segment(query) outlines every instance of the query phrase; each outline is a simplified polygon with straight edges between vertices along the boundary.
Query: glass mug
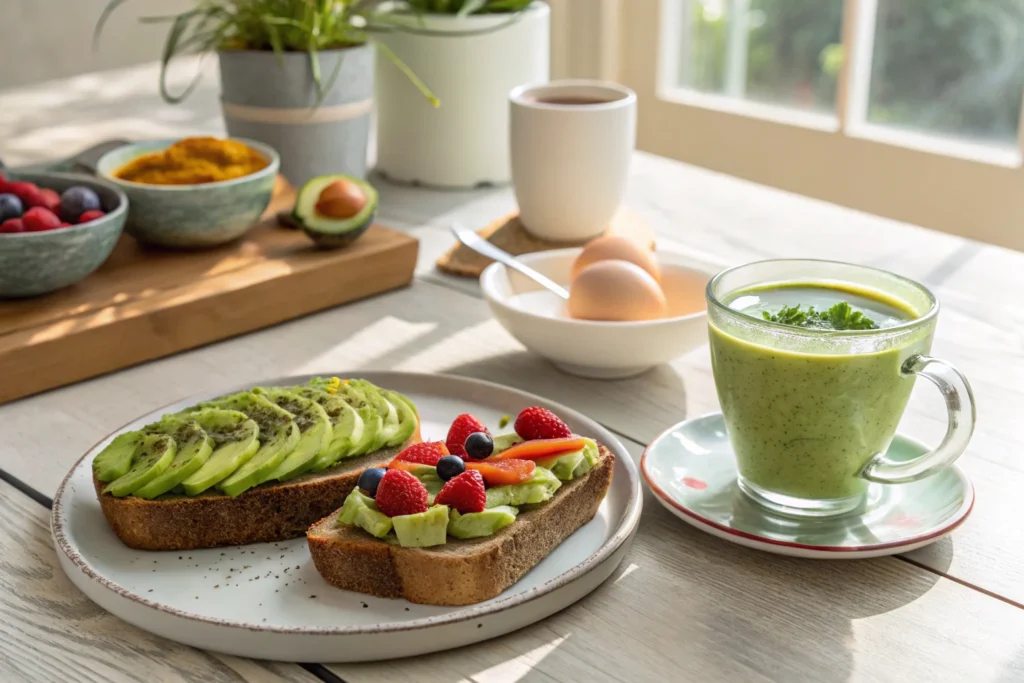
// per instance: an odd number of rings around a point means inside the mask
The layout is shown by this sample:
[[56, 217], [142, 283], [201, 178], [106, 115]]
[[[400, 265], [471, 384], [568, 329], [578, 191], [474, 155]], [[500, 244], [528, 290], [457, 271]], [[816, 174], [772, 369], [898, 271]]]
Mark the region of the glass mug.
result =
[[[950, 363], [928, 356], [940, 307], [932, 293], [921, 284], [882, 270], [838, 262], [796, 259], [755, 262], [723, 271], [710, 280], [706, 290], [712, 367], [728, 434], [735, 453], [740, 488], [754, 501], [782, 513], [815, 516], [842, 514], [856, 510], [864, 500], [869, 482], [895, 484], [916, 481], [953, 462], [965, 449], [975, 426], [975, 400], [966, 378]], [[838, 331], [789, 326], [764, 320], [729, 307], [733, 298], [746, 289], [795, 284], [847, 283], [859, 290], [875, 291], [905, 303], [918, 314], [916, 318], [883, 329]], [[942, 392], [948, 412], [948, 428], [942, 443], [933, 451], [907, 461], [892, 461], [885, 456], [918, 375], [931, 380]]]

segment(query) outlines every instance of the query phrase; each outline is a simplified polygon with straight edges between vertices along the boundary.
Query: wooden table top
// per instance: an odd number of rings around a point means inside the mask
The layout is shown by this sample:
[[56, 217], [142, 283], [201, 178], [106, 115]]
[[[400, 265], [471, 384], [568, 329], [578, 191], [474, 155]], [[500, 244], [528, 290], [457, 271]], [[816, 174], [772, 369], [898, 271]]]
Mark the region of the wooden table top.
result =
[[[449, 222], [482, 225], [514, 207], [510, 190], [435, 192], [380, 183], [380, 221], [421, 239], [420, 266], [413, 287], [0, 407], [0, 610], [0, 680], [123, 681], [329, 681], [365, 682], [666, 681], [1024, 681], [1024, 533], [1015, 523], [1024, 518], [1024, 498], [1014, 488], [1024, 483], [1023, 436], [1015, 428], [1024, 408], [1024, 314], [1015, 299], [1024, 289], [1024, 255], [830, 205], [645, 154], [636, 154], [626, 204], [654, 225], [661, 249], [691, 253], [724, 266], [772, 256], [834, 258], [890, 269], [928, 284], [943, 302], [933, 353], [957, 364], [973, 382], [980, 413], [976, 435], [959, 464], [977, 486], [974, 514], [952, 537], [904, 556], [845, 562], [806, 561], [770, 555], [728, 544], [682, 524], [647, 495], [636, 543], [613, 578], [571, 608], [528, 628], [491, 641], [430, 656], [372, 664], [308, 666], [247, 660], [191, 649], [147, 634], [102, 611], [72, 587], [58, 567], [48, 530], [48, 500], [71, 464], [104, 434], [173, 398], [271, 376], [345, 368], [449, 372], [508, 384], [571, 405], [617, 432], [633, 454], [667, 426], [718, 407], [706, 347], [637, 378], [609, 383], [568, 377], [528, 353], [491, 318], [475, 282], [439, 275], [432, 263], [450, 245]], [[165, 107], [155, 94], [155, 66], [148, 65], [0, 93], [0, 157], [9, 165], [41, 161], [113, 137], [164, 137], [222, 130], [212, 75], [183, 107]], [[934, 443], [946, 428], [940, 395], [919, 383], [900, 430]]]

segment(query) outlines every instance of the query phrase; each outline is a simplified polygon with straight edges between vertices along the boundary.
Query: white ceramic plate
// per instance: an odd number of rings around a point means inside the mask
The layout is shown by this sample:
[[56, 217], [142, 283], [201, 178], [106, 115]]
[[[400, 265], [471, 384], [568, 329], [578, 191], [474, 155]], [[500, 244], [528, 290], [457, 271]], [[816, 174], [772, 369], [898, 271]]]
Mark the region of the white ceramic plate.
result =
[[[683, 521], [727, 541], [772, 553], [814, 559], [860, 559], [908, 552], [935, 542], [953, 532], [969, 516], [975, 499], [973, 486], [961, 470], [953, 465], [917, 482], [894, 485], [870, 484], [862, 507], [851, 513], [834, 517], [802, 518], [778, 514], [751, 501], [738, 487], [735, 459], [721, 413], [713, 413], [676, 424], [649, 444], [640, 462], [643, 478], [659, 502]], [[897, 434], [887, 452], [887, 458], [901, 462], [921, 455], [930, 449], [913, 439]]]
[[[569, 538], [522, 579], [495, 599], [467, 607], [427, 606], [340, 590], [325, 584], [313, 567], [304, 538], [278, 543], [178, 552], [140, 552], [124, 546], [109, 528], [101, 512], [91, 481], [91, 458], [118, 433], [143, 426], [167, 412], [246, 387], [227, 388], [216, 394], [191, 397], [136, 419], [95, 446], [72, 469], [57, 491], [50, 521], [61, 565], [74, 584], [100, 606], [138, 627], [188, 645], [248, 657], [288, 661], [347, 662], [395, 658], [448, 649], [505, 634], [549, 616], [579, 600], [611, 575], [623, 558], [635, 533], [642, 506], [637, 468], [620, 442], [608, 431], [576, 411], [527, 393], [485, 382], [440, 375], [376, 372], [353, 374], [410, 396], [420, 410], [423, 439], [444, 439], [451, 420], [459, 413], [471, 412], [494, 430], [502, 415], [513, 415], [529, 405], [544, 405], [562, 417], [575, 432], [599, 440], [617, 456], [612, 486], [596, 517]], [[305, 383], [309, 375], [266, 381], [263, 386]]]

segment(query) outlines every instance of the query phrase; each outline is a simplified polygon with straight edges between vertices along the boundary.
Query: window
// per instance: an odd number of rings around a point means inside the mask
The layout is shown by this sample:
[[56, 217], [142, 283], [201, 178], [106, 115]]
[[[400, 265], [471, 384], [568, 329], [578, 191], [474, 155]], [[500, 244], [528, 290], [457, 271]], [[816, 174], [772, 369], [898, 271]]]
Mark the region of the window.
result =
[[1016, 150], [1024, 84], [1024, 0], [878, 0], [874, 25], [874, 35], [866, 117], [867, 122]]
[[769, 104], [787, 106], [804, 110], [834, 113], [837, 81], [842, 60], [841, 25], [843, 8], [841, 0], [684, 0], [682, 9], [679, 59], [676, 86]]
[[638, 143], [641, 148], [784, 189], [957, 234], [1024, 249], [1024, 191], [1022, 103], [1024, 99], [1024, 0], [629, 0], [618, 2], [618, 36], [607, 45], [619, 45], [616, 77], [639, 93]]

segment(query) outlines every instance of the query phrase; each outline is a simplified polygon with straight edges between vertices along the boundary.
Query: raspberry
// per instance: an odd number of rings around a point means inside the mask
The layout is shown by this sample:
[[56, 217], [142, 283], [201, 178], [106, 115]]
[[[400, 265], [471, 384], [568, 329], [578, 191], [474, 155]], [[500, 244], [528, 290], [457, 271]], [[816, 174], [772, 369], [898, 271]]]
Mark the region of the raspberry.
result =
[[56, 214], [59, 212], [60, 206], [60, 195], [54, 190], [46, 188], [39, 189], [39, 205], [44, 207]]
[[463, 514], [474, 512], [481, 512], [485, 509], [486, 499], [486, 492], [483, 478], [480, 473], [474, 470], [468, 470], [447, 482], [435, 498], [435, 504], [450, 506]]
[[486, 427], [476, 418], [468, 414], [460, 414], [453, 422], [449, 430], [446, 440], [446, 445], [450, 453], [462, 457], [466, 457], [465, 442], [470, 434], [477, 432], [482, 432], [486, 434], [490, 434]]
[[51, 230], [60, 227], [61, 221], [53, 212], [41, 206], [36, 206], [27, 210], [24, 214], [22, 218], [23, 223], [26, 230], [32, 232], [37, 232]]
[[553, 413], [545, 408], [536, 406], [527, 408], [520, 413], [515, 422], [514, 427], [515, 432], [525, 440], [567, 438], [572, 436], [572, 432], [564, 422]]
[[0, 225], [0, 234], [20, 233], [26, 231], [21, 218], [9, 218]]
[[16, 195], [22, 202], [26, 209], [32, 207], [43, 206], [43, 201], [40, 188], [33, 183], [29, 182], [12, 182], [8, 184], [8, 191]]
[[381, 479], [378, 485], [375, 499], [378, 510], [389, 517], [421, 513], [427, 510], [428, 492], [422, 483], [413, 475], [402, 470], [388, 470]]
[[97, 219], [105, 215], [105, 212], [98, 210], [90, 210], [86, 211], [80, 215], [77, 222], [80, 224], [89, 222]]
[[396, 461], [401, 461], [436, 466], [441, 457], [449, 454], [447, 448], [443, 442], [438, 441], [436, 442], [423, 442], [409, 446], [400, 452], [395, 458]]

